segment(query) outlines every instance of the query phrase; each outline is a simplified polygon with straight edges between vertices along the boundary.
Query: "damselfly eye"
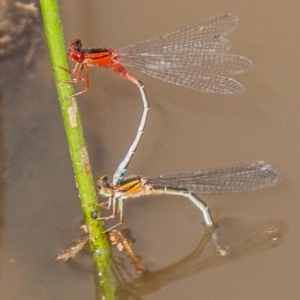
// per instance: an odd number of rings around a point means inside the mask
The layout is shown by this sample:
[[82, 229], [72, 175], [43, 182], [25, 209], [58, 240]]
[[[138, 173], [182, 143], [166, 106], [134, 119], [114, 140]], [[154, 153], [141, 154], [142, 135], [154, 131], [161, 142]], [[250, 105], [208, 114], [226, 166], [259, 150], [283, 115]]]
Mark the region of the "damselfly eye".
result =
[[104, 176], [101, 176], [97, 182], [97, 184], [98, 188], [102, 189], [103, 188], [111, 188], [111, 185], [109, 183], [109, 177], [106, 175], [102, 175]]
[[68, 50], [68, 55], [70, 58], [71, 59], [76, 62], [82, 62], [85, 58], [85, 57], [82, 51], [82, 43], [80, 39], [76, 39], [72, 41], [70, 46]]
[[83, 53], [79, 52], [76, 52], [72, 51], [74, 52], [69, 52], [69, 55], [70, 59], [71, 59], [76, 62], [80, 62], [79, 63], [83, 61], [85, 58]]
[[98, 194], [107, 197], [112, 197], [114, 194], [114, 190], [110, 183], [109, 182], [109, 177], [106, 175], [102, 176], [101, 176], [99, 180], [97, 182], [97, 190]]
[[82, 43], [80, 39], [74, 39], [71, 43], [71, 44], [70, 48], [75, 51], [81, 51], [82, 47]]

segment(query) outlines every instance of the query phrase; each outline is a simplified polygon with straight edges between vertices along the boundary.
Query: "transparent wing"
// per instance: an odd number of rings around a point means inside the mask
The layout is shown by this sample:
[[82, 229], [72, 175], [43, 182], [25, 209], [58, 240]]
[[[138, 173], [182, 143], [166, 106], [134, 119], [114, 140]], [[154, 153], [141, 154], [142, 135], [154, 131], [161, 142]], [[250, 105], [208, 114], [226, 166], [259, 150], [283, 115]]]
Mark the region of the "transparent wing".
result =
[[234, 30], [239, 20], [237, 16], [232, 14], [225, 14], [225, 15], [213, 17], [205, 20], [200, 23], [188, 26], [167, 34], [140, 42], [120, 49], [120, 53], [127, 53], [136, 51], [140, 52], [144, 51], [164, 48], [165, 49], [176, 49], [176, 46], [181, 44], [192, 43], [199, 46], [204, 49], [213, 49], [221, 51], [225, 51], [229, 49], [230, 45], [228, 40], [224, 38], [229, 33]]
[[232, 93], [236, 93], [244, 91], [242, 85], [233, 79], [228, 77], [229, 76], [249, 71], [253, 68], [252, 62], [243, 56], [225, 53], [230, 47], [230, 41], [224, 37], [236, 27], [238, 20], [237, 16], [230, 14], [211, 18], [206, 20], [199, 24], [186, 27], [165, 35], [151, 39], [123, 48], [118, 51], [118, 59], [123, 66], [139, 68], [143, 72], [151, 76], [173, 84], [207, 92]]
[[198, 171], [190, 173], [183, 173], [168, 175], [162, 175], [155, 177], [151, 177], [145, 178], [145, 181], [154, 188], [162, 188], [166, 187], [170, 189], [181, 190], [186, 190], [197, 193], [228, 193], [245, 191], [258, 189], [276, 184], [280, 178], [277, 168], [273, 165], [263, 161], [258, 161], [252, 163], [244, 164], [231, 167], [218, 168], [210, 170]]

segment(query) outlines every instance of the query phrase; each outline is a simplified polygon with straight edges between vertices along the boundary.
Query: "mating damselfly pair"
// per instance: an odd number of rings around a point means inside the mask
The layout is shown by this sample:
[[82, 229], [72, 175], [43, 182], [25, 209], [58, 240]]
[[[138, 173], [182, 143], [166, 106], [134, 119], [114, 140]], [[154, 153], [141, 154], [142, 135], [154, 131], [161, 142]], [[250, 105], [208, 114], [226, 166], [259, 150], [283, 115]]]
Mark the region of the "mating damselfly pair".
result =
[[71, 72], [74, 76], [73, 83], [84, 81], [84, 89], [74, 95], [82, 94], [89, 89], [89, 68], [95, 66], [111, 69], [135, 84], [139, 89], [143, 104], [143, 110], [140, 122], [134, 139], [125, 156], [114, 173], [111, 183], [106, 175], [97, 180], [98, 194], [109, 198], [107, 207], [112, 209], [112, 217], [119, 213], [120, 221], [114, 227], [123, 222], [123, 201], [129, 199], [140, 196], [154, 194], [168, 194], [186, 197], [202, 212], [205, 225], [211, 228], [215, 225], [207, 204], [195, 194], [210, 193], [225, 193], [238, 192], [258, 189], [276, 184], [280, 176], [276, 167], [264, 161], [259, 161], [209, 170], [152, 177], [136, 176], [125, 177], [128, 166], [137, 148], [144, 130], [149, 109], [148, 100], [144, 90], [144, 84], [125, 69], [131, 67], [139, 69], [148, 75], [176, 85], [211, 93], [218, 93], [231, 94], [244, 92], [243, 86], [230, 76], [250, 71], [253, 67], [252, 61], [243, 56], [229, 53], [230, 43], [227, 36], [236, 26], [239, 18], [231, 13], [219, 16], [210, 18], [198, 24], [185, 27], [176, 31], [116, 50], [108, 48], [84, 48], [80, 39], [74, 39], [69, 46], [68, 56], [77, 63]]

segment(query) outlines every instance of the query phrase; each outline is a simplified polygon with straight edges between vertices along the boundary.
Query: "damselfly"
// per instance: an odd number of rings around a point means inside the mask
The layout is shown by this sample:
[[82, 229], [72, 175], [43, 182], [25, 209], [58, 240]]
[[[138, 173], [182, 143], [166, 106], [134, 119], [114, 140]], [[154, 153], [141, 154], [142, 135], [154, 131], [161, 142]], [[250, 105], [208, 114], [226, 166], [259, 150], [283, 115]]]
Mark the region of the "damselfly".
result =
[[230, 42], [226, 37], [236, 26], [239, 18], [231, 13], [207, 19], [198, 24], [185, 27], [176, 31], [116, 50], [109, 48], [84, 48], [80, 39], [75, 39], [71, 42], [68, 52], [69, 57], [77, 63], [71, 72], [75, 77], [72, 82], [77, 83], [83, 80], [85, 84], [84, 89], [74, 95], [82, 94], [89, 89], [89, 68], [94, 66], [113, 69], [116, 73], [126, 78], [138, 86], [143, 102], [143, 112], [136, 136], [127, 153], [115, 172], [113, 178], [113, 185], [120, 183], [123, 179], [130, 161], [136, 150], [145, 127], [149, 106], [142, 82], [128, 72], [125, 67], [134, 67], [151, 76], [173, 84], [210, 93], [219, 93], [230, 94], [243, 92], [243, 86], [230, 76], [250, 71], [253, 67], [251, 60], [239, 55], [226, 53], [230, 47]]
[[207, 204], [199, 197], [195, 193], [203, 194], [222, 193], [230, 193], [254, 190], [274, 185], [277, 183], [280, 177], [278, 170], [275, 166], [264, 161], [259, 161], [255, 162], [229, 167], [219, 168], [189, 173], [183, 173], [150, 177], [136, 176], [129, 177], [116, 185], [110, 184], [107, 176], [102, 176], [97, 182], [98, 194], [108, 198], [107, 207], [110, 208], [112, 203], [112, 215], [101, 219], [107, 219], [112, 218], [119, 213], [119, 221], [112, 229], [123, 222], [123, 201], [129, 199], [149, 195], [156, 195], [165, 194], [185, 197], [189, 199], [202, 213], [205, 225], [210, 228], [213, 228], [215, 224]]
[[235, 75], [252, 70], [253, 64], [249, 59], [239, 55], [231, 54], [226, 53], [230, 47], [230, 42], [226, 37], [236, 26], [238, 21], [238, 17], [232, 14], [225, 14], [225, 15], [213, 17], [205, 20], [199, 24], [188, 26], [168, 34], [157, 37], [122, 48], [118, 50], [107, 48], [84, 48], [80, 39], [75, 39], [71, 42], [68, 53], [69, 57], [77, 63], [72, 73], [76, 76], [73, 81], [75, 84], [85, 79], [85, 89], [77, 94], [85, 93], [89, 88], [89, 78], [88, 68], [94, 66], [113, 69], [116, 73], [126, 78], [140, 87], [140, 82], [125, 69], [125, 67], [134, 67], [151, 76], [176, 85], [211, 93], [215, 92], [228, 94], [233, 93], [238, 93], [243, 91], [243, 86], [229, 76]]

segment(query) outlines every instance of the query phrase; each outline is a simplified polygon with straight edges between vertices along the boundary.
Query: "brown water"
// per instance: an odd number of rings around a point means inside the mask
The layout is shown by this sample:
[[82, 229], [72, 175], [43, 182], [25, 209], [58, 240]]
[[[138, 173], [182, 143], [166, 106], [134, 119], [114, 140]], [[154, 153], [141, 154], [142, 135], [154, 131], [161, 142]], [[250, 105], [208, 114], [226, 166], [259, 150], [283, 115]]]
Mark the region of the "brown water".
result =
[[[246, 89], [245, 94], [229, 96], [205, 94], [170, 85], [133, 71], [146, 85], [151, 107], [150, 115], [145, 135], [129, 169], [130, 174], [156, 175], [162, 173], [189, 171], [262, 159], [275, 163], [284, 177], [277, 187], [257, 192], [205, 197], [224, 233], [228, 234], [264, 221], [280, 218], [288, 223], [289, 231], [285, 242], [279, 247], [231, 261], [175, 280], [140, 296], [141, 299], [245, 299], [297, 299], [299, 292], [299, 231], [300, 191], [298, 182], [300, 166], [299, 112], [300, 108], [298, 75], [300, 63], [299, 15], [300, 3], [293, 1], [274, 1], [258, 5], [251, 1], [201, 1], [190, 0], [170, 1], [132, 1], [83, 2], [65, 1], [61, 7], [66, 38], [81, 37], [87, 46], [120, 47], [197, 22], [207, 17], [232, 12], [240, 16], [240, 26], [229, 36], [233, 44], [231, 52], [242, 54], [252, 59], [255, 66], [254, 71], [238, 77]], [[20, 67], [17, 58], [1, 63], [0, 99], [1, 103], [1, 163], [5, 166], [1, 183], [0, 218], [1, 222], [0, 299], [97, 299], [91, 263], [88, 258], [79, 257], [76, 263], [60, 264], [53, 260], [54, 255], [80, 233], [77, 229], [81, 215], [52, 78], [51, 69], [47, 56], [36, 54], [36, 63], [26, 68]], [[91, 91], [80, 98], [80, 106], [94, 172], [98, 174], [112, 174], [133, 137], [141, 109], [137, 88], [108, 70], [92, 69], [91, 74]], [[133, 245], [136, 252], [152, 271], [174, 264], [193, 251], [199, 242], [203, 230], [199, 213], [186, 199], [160, 196], [130, 201], [125, 205], [125, 222], [122, 228], [130, 229], [135, 241]], [[149, 276], [145, 280], [156, 280]], [[123, 294], [122, 299], [130, 297]]]

